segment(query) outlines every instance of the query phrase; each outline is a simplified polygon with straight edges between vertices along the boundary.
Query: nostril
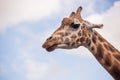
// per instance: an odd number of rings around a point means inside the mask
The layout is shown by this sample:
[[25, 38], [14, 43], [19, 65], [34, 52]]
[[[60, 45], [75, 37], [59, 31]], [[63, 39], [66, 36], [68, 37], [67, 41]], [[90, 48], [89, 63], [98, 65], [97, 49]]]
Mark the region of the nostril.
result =
[[42, 47], [45, 48], [45, 45], [43, 43]]
[[51, 40], [52, 38], [52, 36], [47, 39], [47, 40]]

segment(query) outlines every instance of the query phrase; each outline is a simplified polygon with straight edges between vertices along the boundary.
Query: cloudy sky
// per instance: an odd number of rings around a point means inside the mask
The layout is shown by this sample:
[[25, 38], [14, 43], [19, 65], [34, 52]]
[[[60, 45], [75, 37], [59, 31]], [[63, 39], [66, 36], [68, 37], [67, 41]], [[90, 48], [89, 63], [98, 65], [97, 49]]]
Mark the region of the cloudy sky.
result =
[[120, 31], [119, 33], [120, 27], [120, 1], [118, 0], [0, 0], [0, 80], [114, 80], [108, 73], [96, 60], [92, 55], [86, 48], [82, 47], [80, 47], [77, 49], [68, 50], [58, 49], [50, 53], [45, 50], [41, 47], [44, 42], [48, 36], [49, 37], [52, 33], [52, 32], [58, 28], [63, 18], [68, 16], [71, 12], [76, 10], [79, 6], [82, 6], [83, 8], [82, 14], [83, 18], [93, 23], [100, 23], [104, 24], [104, 25], [103, 29], [96, 30], [100, 33], [100, 34], [119, 50], [120, 50]]

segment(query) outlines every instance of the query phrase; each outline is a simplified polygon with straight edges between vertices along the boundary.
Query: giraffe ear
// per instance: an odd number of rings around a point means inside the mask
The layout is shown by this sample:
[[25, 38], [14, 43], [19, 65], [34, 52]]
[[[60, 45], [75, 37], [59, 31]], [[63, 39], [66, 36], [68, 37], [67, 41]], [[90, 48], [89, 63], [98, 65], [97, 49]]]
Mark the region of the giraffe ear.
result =
[[69, 17], [69, 18], [74, 19], [75, 17], [75, 12], [72, 12]]
[[102, 28], [103, 26], [103, 24], [93, 24], [89, 26], [90, 29], [97, 28]]
[[78, 8], [76, 12], [76, 19], [77, 17], [80, 21], [84, 21], [83, 20], [81, 16], [82, 7], [81, 6], [79, 7]]

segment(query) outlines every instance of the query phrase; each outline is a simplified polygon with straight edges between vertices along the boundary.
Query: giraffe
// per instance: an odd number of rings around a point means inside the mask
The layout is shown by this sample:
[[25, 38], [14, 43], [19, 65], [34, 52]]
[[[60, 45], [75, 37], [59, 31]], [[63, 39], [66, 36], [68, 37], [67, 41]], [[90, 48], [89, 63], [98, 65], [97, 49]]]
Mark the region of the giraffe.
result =
[[87, 48], [93, 55], [97, 60], [108, 72], [115, 80], [120, 80], [120, 52], [114, 47], [105, 39], [94, 29], [97, 28], [102, 28], [103, 26], [103, 24], [95, 24], [91, 23], [86, 20], [84, 20], [81, 16], [82, 7], [80, 6], [77, 10], [76, 12], [72, 12], [68, 18], [63, 18], [63, 19], [59, 28], [55, 31], [54, 32], [45, 42], [42, 46], [44, 48], [49, 52], [50, 52], [58, 48], [65, 49], [69, 49], [78, 48], [79, 46], [83, 46]]

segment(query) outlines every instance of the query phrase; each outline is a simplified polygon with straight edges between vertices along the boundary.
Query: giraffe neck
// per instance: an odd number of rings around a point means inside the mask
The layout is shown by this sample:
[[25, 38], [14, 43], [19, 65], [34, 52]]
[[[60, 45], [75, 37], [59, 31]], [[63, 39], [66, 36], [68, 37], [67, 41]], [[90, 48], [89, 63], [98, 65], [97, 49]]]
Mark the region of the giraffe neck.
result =
[[115, 77], [115, 80], [120, 80], [120, 52], [116, 49], [106, 40], [99, 34], [95, 31], [94, 31], [91, 37], [92, 37], [91, 41], [84, 47], [86, 47], [91, 51], [89, 52], [93, 52], [92, 53], [101, 65], [113, 76], [114, 79]]

